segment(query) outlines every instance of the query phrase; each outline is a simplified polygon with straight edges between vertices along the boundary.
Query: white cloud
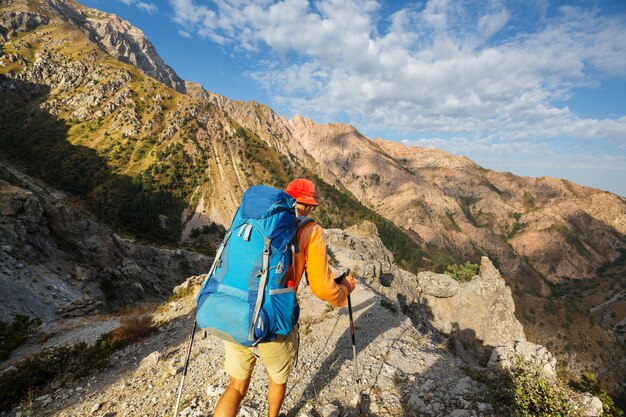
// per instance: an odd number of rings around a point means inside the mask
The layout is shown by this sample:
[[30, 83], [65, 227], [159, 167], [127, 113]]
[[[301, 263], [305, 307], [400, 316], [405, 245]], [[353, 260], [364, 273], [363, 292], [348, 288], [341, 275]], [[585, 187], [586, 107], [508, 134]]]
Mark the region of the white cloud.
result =
[[133, 5], [139, 9], [144, 11], [150, 14], [155, 14], [158, 10], [158, 6], [155, 4], [151, 2], [132, 0], [116, 0], [126, 5], [127, 6], [133, 6]]
[[558, 101], [570, 97], [574, 88], [591, 85], [606, 76], [626, 75], [626, 19], [622, 16], [604, 16], [593, 10], [564, 7], [549, 21], [545, 16], [545, 4], [538, 2], [535, 25], [521, 33], [514, 22], [528, 12], [507, 8], [507, 3], [496, 1], [466, 4], [456, 1], [430, 0], [421, 8], [413, 6], [397, 11], [390, 16], [382, 16], [379, 2], [364, 0], [291, 0], [254, 2], [224, 0], [208, 6], [198, 4], [193, 0], [169, 0], [175, 12], [174, 20], [185, 33], [194, 33], [238, 50], [263, 53], [268, 47], [280, 57], [279, 62], [248, 74], [265, 88], [275, 100], [291, 110], [326, 119], [345, 112], [360, 127], [410, 132], [429, 131], [450, 132], [470, 137], [495, 137], [508, 141], [521, 141], [535, 137], [554, 138], [566, 135], [581, 139], [603, 138], [619, 146], [626, 144], [626, 119], [591, 119], [578, 116]]
[[480, 17], [478, 21], [478, 28], [485, 38], [490, 38], [504, 27], [509, 19], [510, 16], [507, 10], [504, 9], [494, 14], [490, 14], [486, 15]]
[[152, 14], [156, 13], [158, 11], [158, 7], [156, 4], [148, 2], [139, 1], [136, 5], [137, 8], [147, 12], [147, 13]]

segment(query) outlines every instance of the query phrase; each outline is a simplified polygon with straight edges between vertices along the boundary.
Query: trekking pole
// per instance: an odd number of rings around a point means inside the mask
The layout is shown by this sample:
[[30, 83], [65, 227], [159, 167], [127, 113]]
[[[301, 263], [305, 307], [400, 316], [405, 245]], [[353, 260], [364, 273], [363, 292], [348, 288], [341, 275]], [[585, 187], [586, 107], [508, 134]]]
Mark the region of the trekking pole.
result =
[[188, 343], [186, 357], [182, 373], [182, 377], [178, 392], [177, 400], [176, 401], [174, 413], [174, 417], [177, 417], [178, 415], [179, 408], [182, 395], [183, 387], [188, 367], [192, 346], [197, 324], [195, 316], [195, 312], [193, 316], [194, 323], [192, 332]]
[[[360, 378], [359, 377], [357, 357], [356, 350], [355, 333], [355, 329], [352, 311], [351, 297], [348, 293], [347, 299], [350, 324], [352, 348], [353, 354], [354, 370], [356, 382], [359, 383]], [[350, 268], [343, 273], [339, 277], [335, 278], [335, 282], [338, 283], [350, 273]]]

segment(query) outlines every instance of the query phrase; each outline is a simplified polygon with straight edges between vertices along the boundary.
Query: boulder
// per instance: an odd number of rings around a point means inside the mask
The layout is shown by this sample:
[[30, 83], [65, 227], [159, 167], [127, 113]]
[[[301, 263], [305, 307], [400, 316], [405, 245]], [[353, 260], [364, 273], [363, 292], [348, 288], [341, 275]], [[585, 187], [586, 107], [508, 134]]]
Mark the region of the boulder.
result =
[[503, 346], [499, 346], [493, 349], [491, 356], [487, 365], [489, 369], [498, 370], [503, 370], [507, 371], [511, 369], [516, 365], [519, 357], [530, 366], [536, 366], [542, 369], [546, 376], [550, 378], [556, 378], [556, 360], [550, 352], [545, 347], [526, 341], [518, 341], [514, 342], [510, 342]]
[[598, 398], [588, 393], [584, 393], [581, 398], [578, 402], [579, 409], [578, 410], [581, 416], [582, 417], [599, 417], [603, 415], [603, 406], [602, 401]]
[[73, 300], [58, 309], [58, 313], [61, 318], [67, 318], [74, 317], [101, 312], [103, 310], [104, 304], [100, 302], [89, 297], [85, 296], [85, 297]]
[[460, 283], [448, 275], [444, 274], [439, 274], [429, 271], [419, 272], [417, 276], [418, 282], [424, 296], [431, 296], [439, 298], [448, 298], [454, 296], [459, 291]]

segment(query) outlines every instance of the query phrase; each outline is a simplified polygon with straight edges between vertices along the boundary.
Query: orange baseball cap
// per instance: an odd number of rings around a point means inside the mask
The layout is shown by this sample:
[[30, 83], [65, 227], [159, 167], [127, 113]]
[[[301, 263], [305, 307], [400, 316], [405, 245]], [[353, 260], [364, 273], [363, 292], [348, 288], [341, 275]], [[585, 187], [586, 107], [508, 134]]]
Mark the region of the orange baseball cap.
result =
[[297, 202], [314, 206], [318, 206], [316, 188], [314, 183], [306, 179], [302, 178], [298, 178], [290, 182], [286, 187], [285, 192], [291, 196], [296, 199]]

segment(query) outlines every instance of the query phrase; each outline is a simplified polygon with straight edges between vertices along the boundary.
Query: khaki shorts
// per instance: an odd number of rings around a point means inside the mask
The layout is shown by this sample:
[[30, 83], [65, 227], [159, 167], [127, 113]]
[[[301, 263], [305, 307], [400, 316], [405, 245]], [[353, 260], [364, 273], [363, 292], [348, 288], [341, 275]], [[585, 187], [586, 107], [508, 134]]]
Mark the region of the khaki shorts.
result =
[[288, 336], [278, 336], [275, 341], [259, 343], [256, 348], [242, 346], [231, 342], [225, 341], [225, 357], [224, 366], [227, 373], [232, 377], [239, 380], [247, 380], [252, 374], [256, 361], [255, 351], [267, 370], [269, 376], [274, 383], [278, 384], [282, 384], [286, 383], [291, 369], [296, 359], [298, 350], [298, 329], [297, 325]]

